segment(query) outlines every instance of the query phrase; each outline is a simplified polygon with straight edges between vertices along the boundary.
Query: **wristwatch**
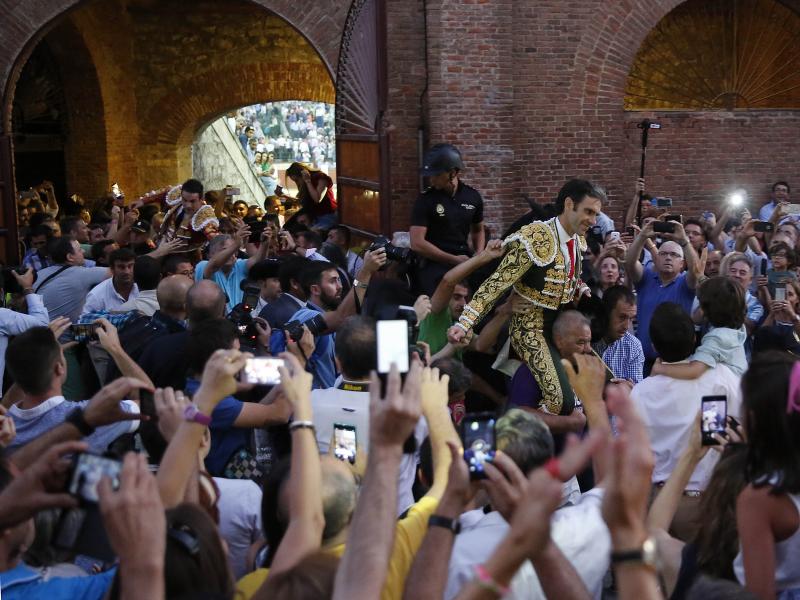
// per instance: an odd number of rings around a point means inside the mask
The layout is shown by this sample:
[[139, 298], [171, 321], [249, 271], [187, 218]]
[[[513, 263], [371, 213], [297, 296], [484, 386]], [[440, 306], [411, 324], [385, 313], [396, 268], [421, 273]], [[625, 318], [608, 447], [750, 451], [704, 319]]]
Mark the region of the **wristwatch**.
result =
[[212, 421], [211, 417], [202, 413], [195, 404], [188, 404], [184, 411], [184, 418], [186, 421], [193, 422], [206, 426], [210, 425]]
[[430, 515], [428, 522], [429, 527], [435, 526], [447, 529], [455, 535], [459, 534], [461, 530], [461, 525], [459, 519], [453, 519], [437, 515]]
[[615, 551], [611, 553], [611, 559], [612, 565], [629, 564], [641, 564], [658, 572], [660, 565], [656, 542], [654, 537], [650, 536], [645, 540], [640, 548], [631, 550]]
[[353, 287], [356, 288], [367, 289], [369, 285], [365, 283], [358, 280], [359, 279], [354, 279], [353, 283]]
[[83, 437], [91, 436], [96, 429], [86, 422], [83, 409], [75, 408], [66, 416], [65, 422], [72, 424], [80, 432]]

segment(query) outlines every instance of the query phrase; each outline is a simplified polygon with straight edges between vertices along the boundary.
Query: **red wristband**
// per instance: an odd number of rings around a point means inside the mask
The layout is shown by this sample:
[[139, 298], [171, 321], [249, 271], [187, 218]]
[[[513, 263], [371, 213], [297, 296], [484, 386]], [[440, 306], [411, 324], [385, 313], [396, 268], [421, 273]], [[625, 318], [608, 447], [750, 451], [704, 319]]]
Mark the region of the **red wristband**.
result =
[[562, 479], [560, 471], [560, 463], [558, 458], [552, 456], [544, 465], [544, 469], [555, 479], [561, 481]]

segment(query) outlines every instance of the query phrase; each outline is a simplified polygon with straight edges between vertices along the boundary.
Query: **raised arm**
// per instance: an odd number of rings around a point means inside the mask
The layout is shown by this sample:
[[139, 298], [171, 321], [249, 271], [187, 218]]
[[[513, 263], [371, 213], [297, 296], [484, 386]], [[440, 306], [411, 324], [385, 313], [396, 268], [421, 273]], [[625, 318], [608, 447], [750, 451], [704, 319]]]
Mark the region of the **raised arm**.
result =
[[644, 178], [638, 178], [637, 181], [633, 197], [626, 211], [624, 221], [624, 227], [627, 227], [636, 221], [638, 210], [638, 206], [641, 200], [641, 196], [645, 189], [645, 182]]
[[444, 374], [440, 377], [438, 368], [431, 369], [425, 368], [422, 373], [420, 389], [423, 414], [428, 424], [433, 466], [433, 484], [425, 496], [441, 498], [447, 484], [448, 472], [450, 468], [451, 454], [448, 448], [448, 443], [460, 445], [460, 438], [456, 431], [448, 409], [448, 390], [449, 376]]
[[370, 386], [370, 449], [365, 480], [352, 521], [347, 547], [336, 574], [333, 600], [373, 600], [379, 597], [385, 580], [394, 536], [397, 499], [397, 473], [402, 455], [402, 446], [420, 419], [420, 384], [421, 368], [415, 360], [406, 378], [402, 391], [399, 373], [394, 366], [388, 377], [385, 399], [380, 398], [381, 383], [376, 374], [372, 374]]
[[257, 250], [251, 257], [247, 259], [246, 263], [248, 271], [256, 264], [260, 262], [266, 258], [269, 246], [269, 241], [271, 237], [271, 231], [269, 228], [265, 228], [262, 232], [260, 238], [260, 243]]
[[213, 277], [214, 273], [221, 269], [228, 260], [239, 251], [245, 239], [249, 237], [251, 230], [245, 225], [238, 228], [232, 237], [234, 243], [228, 247], [217, 252], [214, 256], [210, 257], [203, 271], [203, 278], [210, 279]]
[[149, 388], [154, 388], [153, 383], [149, 377], [145, 372], [122, 348], [118, 335], [116, 327], [106, 319], [102, 318], [98, 320], [100, 325], [97, 330], [97, 335], [100, 345], [107, 351], [114, 361], [117, 367], [123, 376], [133, 378], [146, 383]]
[[373, 276], [387, 261], [384, 247], [373, 251], [365, 251], [363, 263], [356, 276], [359, 286], [353, 286], [335, 311], [327, 311], [322, 315], [330, 331], [336, 331], [347, 318], [356, 313], [356, 297], [359, 306], [363, 306], [366, 290]]
[[479, 268], [502, 256], [504, 251], [501, 240], [491, 240], [481, 252], [454, 267], [447, 272], [439, 283], [431, 299], [431, 312], [438, 313], [445, 309], [448, 305], [456, 285], [467, 278]]
[[655, 235], [652, 226], [652, 222], [650, 222], [639, 233], [628, 248], [626, 253], [624, 262], [625, 270], [630, 276], [629, 278], [634, 285], [641, 281], [644, 271], [642, 264], [639, 259], [644, 248], [647, 242]]
[[270, 570], [270, 576], [292, 568], [305, 556], [319, 549], [325, 524], [323, 509], [321, 484], [322, 476], [318, 448], [312, 423], [312, 412], [310, 396], [313, 377], [304, 370], [291, 354], [283, 354], [290, 369], [280, 367], [281, 385], [293, 407], [294, 421], [290, 428], [292, 443], [289, 489], [289, 524], [274, 557]]

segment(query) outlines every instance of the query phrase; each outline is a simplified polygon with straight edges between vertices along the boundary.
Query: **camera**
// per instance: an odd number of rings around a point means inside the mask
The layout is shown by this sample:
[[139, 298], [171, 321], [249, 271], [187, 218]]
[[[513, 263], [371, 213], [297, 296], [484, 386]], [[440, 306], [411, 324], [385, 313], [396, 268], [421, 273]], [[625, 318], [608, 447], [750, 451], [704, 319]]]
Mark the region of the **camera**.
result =
[[242, 351], [249, 352], [256, 352], [256, 342], [258, 334], [255, 323], [251, 314], [253, 306], [249, 306], [243, 302], [235, 306], [228, 315], [228, 320], [232, 322], [237, 328], [239, 332], [240, 347]]
[[586, 234], [586, 238], [587, 244], [593, 255], [598, 255], [603, 244], [602, 228], [598, 225], [594, 226], [590, 227]]
[[394, 245], [385, 236], [377, 236], [367, 250], [371, 252], [383, 248], [386, 253], [387, 260], [403, 263], [411, 263], [411, 252], [409, 248], [401, 248]]
[[19, 276], [25, 274], [28, 270], [28, 268], [23, 266], [18, 266], [14, 267], [3, 267], [1, 272], [2, 280], [2, 288], [5, 293], [15, 294], [19, 294], [23, 292], [23, 290], [12, 273], [12, 271], [17, 273]]
[[305, 325], [314, 337], [324, 334], [328, 330], [328, 326], [322, 314], [318, 314], [309, 320], [301, 323], [299, 320], [293, 320], [286, 323], [283, 328], [295, 343], [299, 343], [303, 334], [303, 326]]

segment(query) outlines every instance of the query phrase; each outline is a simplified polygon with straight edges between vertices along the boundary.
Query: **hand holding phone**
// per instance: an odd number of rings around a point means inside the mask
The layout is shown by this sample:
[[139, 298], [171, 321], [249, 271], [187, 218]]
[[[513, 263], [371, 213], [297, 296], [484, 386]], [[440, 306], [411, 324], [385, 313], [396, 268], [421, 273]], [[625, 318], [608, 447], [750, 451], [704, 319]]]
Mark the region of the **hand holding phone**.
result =
[[89, 341], [98, 341], [97, 330], [99, 327], [99, 323], [89, 323], [87, 324], [74, 324], [70, 326], [74, 340], [78, 342]]
[[253, 357], [247, 359], [244, 367], [240, 373], [240, 382], [258, 385], [277, 385], [281, 382], [279, 367], [285, 367], [285, 363], [284, 359], [271, 357]]
[[110, 477], [112, 484], [112, 489], [118, 489], [120, 484], [120, 473], [123, 465], [120, 461], [99, 455], [87, 452], [74, 455], [73, 467], [67, 490], [70, 494], [84, 502], [96, 504], [99, 500], [97, 488], [100, 481], [103, 477]]
[[462, 439], [464, 450], [464, 459], [467, 464], [471, 480], [485, 479], [486, 475], [484, 467], [485, 463], [493, 461], [496, 449], [495, 434], [495, 425], [496, 421], [494, 413], [473, 413], [465, 415], [462, 424]]
[[396, 363], [399, 374], [406, 373], [409, 369], [409, 353], [408, 320], [382, 320], [377, 322], [377, 355], [378, 374], [388, 374], [392, 363]]
[[726, 426], [727, 416], [727, 397], [723, 395], [715, 396], [703, 396], [701, 400], [701, 422], [702, 444], [704, 446], [719, 445], [718, 441], [713, 438], [714, 434], [724, 435]]
[[775, 287], [774, 301], [786, 302], [786, 283], [779, 283]]

